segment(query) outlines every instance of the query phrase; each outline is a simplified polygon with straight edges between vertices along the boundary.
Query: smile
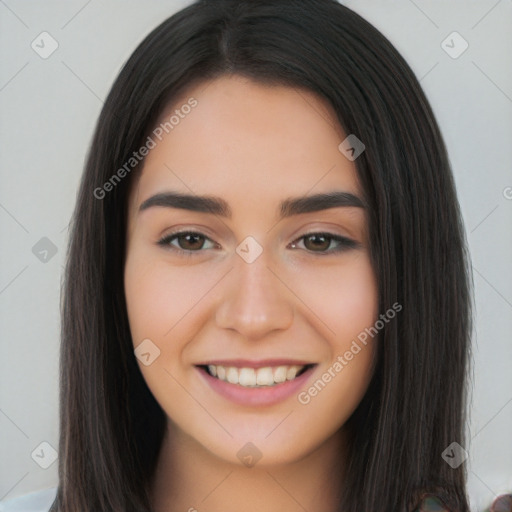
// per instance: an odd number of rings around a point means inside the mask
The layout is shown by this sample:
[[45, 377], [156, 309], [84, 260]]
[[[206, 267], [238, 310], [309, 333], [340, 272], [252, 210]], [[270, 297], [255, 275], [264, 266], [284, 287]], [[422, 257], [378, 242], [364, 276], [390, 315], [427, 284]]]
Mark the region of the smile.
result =
[[271, 406], [296, 395], [307, 383], [317, 365], [316, 363], [307, 363], [303, 361], [279, 360], [271, 360], [255, 362], [246, 360], [230, 361], [222, 361], [218, 360], [196, 365], [196, 369], [207, 386], [217, 394], [230, 401], [243, 406]]
[[287, 381], [291, 381], [300, 376], [310, 365], [284, 365], [272, 367], [270, 366], [260, 368], [242, 367], [215, 365], [211, 364], [205, 367], [207, 372], [213, 377], [231, 384], [237, 384], [244, 387], [254, 388], [257, 387], [270, 387]]

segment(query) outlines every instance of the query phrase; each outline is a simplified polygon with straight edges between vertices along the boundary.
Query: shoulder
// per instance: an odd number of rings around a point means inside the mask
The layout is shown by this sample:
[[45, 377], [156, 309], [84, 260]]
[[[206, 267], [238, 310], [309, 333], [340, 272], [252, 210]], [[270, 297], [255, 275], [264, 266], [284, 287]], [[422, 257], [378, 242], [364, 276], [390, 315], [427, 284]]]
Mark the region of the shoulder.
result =
[[52, 488], [34, 492], [21, 496], [0, 502], [0, 512], [47, 512], [55, 499], [57, 492], [57, 487]]

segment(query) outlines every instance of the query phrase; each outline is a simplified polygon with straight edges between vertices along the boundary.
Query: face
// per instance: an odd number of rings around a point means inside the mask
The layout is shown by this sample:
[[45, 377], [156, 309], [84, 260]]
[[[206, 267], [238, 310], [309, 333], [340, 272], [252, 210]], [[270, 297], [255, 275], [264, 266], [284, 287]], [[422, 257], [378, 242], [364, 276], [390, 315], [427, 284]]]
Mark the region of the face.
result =
[[[278, 86], [265, 86], [237, 76], [219, 78], [192, 88], [161, 117], [163, 123], [175, 115], [170, 129], [153, 132], [149, 153], [129, 199], [125, 290], [130, 327], [139, 367], [153, 395], [166, 414], [170, 433], [231, 463], [242, 464], [246, 455], [261, 457], [260, 464], [289, 464], [315, 452], [335, 437], [362, 398], [370, 381], [375, 348], [372, 341], [361, 343], [361, 334], [378, 319], [376, 279], [369, 259], [366, 212], [356, 198], [362, 198], [354, 164], [337, 149], [345, 137], [329, 105], [311, 92]], [[344, 193], [329, 202], [311, 199], [314, 195]], [[207, 205], [196, 198], [206, 196], [211, 200]], [[194, 198], [178, 198], [176, 194], [190, 195]]]

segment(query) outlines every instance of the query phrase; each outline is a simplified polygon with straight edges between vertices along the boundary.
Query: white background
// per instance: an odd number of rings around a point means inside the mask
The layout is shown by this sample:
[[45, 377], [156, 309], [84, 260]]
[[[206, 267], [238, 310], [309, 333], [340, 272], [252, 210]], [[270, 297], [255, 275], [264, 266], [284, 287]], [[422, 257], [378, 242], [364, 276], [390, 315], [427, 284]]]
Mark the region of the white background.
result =
[[[160, 22], [190, 2], [186, 1], [96, 0], [50, 1], [0, 0], [2, 66], [0, 70], [1, 142], [0, 234], [1, 238], [0, 285], [1, 354], [0, 373], [0, 501], [57, 484], [57, 461], [45, 470], [36, 464], [30, 454], [44, 441], [58, 449], [58, 379], [60, 283], [67, 241], [67, 228], [90, 139], [103, 102], [119, 70], [139, 42]], [[367, 1], [354, 0], [343, 2], [381, 30], [402, 53], [418, 77], [432, 105], [447, 143], [472, 254], [477, 310], [473, 353], [474, 361], [467, 469], [472, 510], [483, 510], [498, 493], [512, 492], [512, 346], [510, 333], [512, 329], [512, 187], [512, 108], [512, 0], [442, 2], [433, 0]], [[60, 46], [48, 59], [42, 59], [30, 46], [42, 31], [48, 31]], [[455, 30], [470, 44], [464, 53], [454, 60], [443, 50], [440, 43]], [[43, 264], [31, 250], [42, 237], [48, 237], [58, 249], [56, 255]]]

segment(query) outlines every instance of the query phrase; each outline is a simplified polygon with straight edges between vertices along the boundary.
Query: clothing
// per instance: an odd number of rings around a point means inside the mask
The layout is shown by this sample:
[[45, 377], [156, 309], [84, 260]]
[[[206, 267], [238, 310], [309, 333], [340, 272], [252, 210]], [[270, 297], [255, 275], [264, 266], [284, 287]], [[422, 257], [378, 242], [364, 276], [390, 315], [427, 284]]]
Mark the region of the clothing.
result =
[[10, 499], [0, 502], [0, 512], [48, 512], [57, 494], [57, 487], [29, 493], [25, 495]]
[[425, 495], [414, 512], [450, 512], [448, 508], [445, 507], [440, 498], [432, 495]]

